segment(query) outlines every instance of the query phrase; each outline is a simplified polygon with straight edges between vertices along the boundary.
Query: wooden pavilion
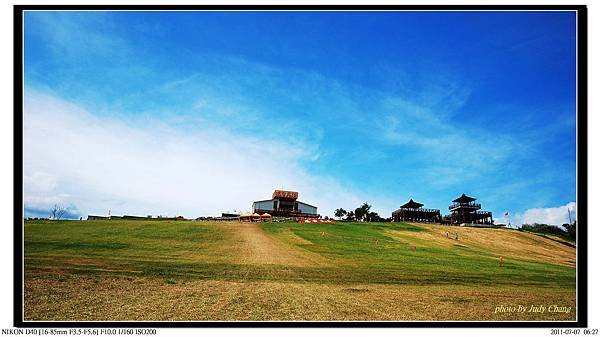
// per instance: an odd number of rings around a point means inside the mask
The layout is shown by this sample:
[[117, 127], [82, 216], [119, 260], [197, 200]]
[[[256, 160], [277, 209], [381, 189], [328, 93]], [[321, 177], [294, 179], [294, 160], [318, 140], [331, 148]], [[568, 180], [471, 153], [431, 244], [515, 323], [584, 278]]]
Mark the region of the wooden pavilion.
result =
[[467, 196], [463, 193], [460, 197], [453, 200], [453, 204], [449, 206], [451, 214], [447, 216], [445, 220], [449, 221], [452, 224], [482, 224], [489, 225], [493, 224], [492, 213], [487, 211], [481, 211], [481, 204], [475, 202], [477, 199]]
[[392, 217], [393, 221], [398, 222], [402, 221], [425, 222], [440, 222], [441, 220], [440, 210], [436, 209], [432, 209], [422, 208], [423, 204], [413, 201], [411, 198], [410, 201], [403, 205], [397, 210], [392, 213]]

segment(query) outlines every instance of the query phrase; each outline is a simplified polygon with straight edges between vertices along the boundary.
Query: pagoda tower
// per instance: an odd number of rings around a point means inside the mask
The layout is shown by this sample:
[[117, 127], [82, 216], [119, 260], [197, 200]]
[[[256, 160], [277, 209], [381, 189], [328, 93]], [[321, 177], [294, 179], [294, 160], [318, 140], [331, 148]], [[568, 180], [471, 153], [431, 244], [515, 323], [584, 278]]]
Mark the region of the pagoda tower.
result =
[[463, 193], [461, 196], [453, 200], [453, 204], [449, 206], [450, 213], [449, 218], [451, 224], [484, 224], [489, 225], [493, 224], [492, 213], [487, 211], [481, 211], [481, 204], [475, 202], [477, 199], [468, 196]]

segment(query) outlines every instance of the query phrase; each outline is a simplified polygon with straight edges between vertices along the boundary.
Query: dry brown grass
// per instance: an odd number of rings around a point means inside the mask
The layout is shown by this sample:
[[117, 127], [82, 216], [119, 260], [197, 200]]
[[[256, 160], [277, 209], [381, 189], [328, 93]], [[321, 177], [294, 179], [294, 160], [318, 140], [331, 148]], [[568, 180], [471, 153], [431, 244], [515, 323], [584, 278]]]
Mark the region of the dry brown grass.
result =
[[[387, 231], [388, 235], [397, 240], [410, 244], [412, 240], [416, 239], [430, 246], [450, 247], [458, 245], [503, 256], [507, 258], [512, 258], [557, 264], [574, 267], [576, 260], [576, 249], [566, 245], [535, 234], [506, 229], [498, 229], [463, 227], [422, 224], [414, 224], [426, 229], [426, 231]], [[453, 233], [458, 233], [459, 240], [452, 239]], [[450, 232], [450, 238], [446, 238], [446, 232]]]
[[427, 286], [366, 284], [356, 285], [268, 282], [242, 282], [211, 280], [196, 280], [192, 281], [174, 280], [175, 284], [169, 284], [158, 278], [118, 277], [105, 275], [89, 276], [46, 274], [26, 277], [25, 320], [436, 320], [575, 320], [575, 312], [567, 313], [493, 313], [498, 305], [555, 305], [575, 307], [574, 290], [519, 287], [432, 285]]
[[[535, 235], [510, 231], [510, 238], [503, 235], [506, 231], [421, 225], [424, 231], [417, 231], [413, 226], [392, 224], [344, 224], [337, 226], [310, 226], [295, 223], [267, 224], [228, 222], [152, 223], [99, 223], [94, 227], [73, 222], [55, 225], [35, 222], [26, 227], [25, 290], [25, 320], [573, 320], [576, 313], [517, 313], [493, 314], [497, 306], [561, 305], [575, 307], [575, 289], [574, 268], [563, 266], [562, 259], [575, 258], [567, 246]], [[460, 241], [445, 238], [445, 230], [459, 231]], [[522, 260], [548, 261], [554, 264], [511, 261], [511, 254]], [[500, 252], [507, 258], [506, 268], [498, 268]], [[557, 254], [557, 258], [544, 256], [549, 250]]]

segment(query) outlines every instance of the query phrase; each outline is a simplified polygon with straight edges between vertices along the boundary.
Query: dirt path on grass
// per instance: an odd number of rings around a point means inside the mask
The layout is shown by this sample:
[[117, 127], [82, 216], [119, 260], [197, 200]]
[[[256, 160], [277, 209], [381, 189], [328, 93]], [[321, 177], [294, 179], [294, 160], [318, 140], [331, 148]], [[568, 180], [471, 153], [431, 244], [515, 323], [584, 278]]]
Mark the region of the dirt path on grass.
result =
[[300, 248], [289, 245], [267, 234], [263, 229], [259, 223], [229, 223], [224, 225], [224, 229], [234, 237], [236, 241], [236, 262], [244, 264], [274, 264], [305, 267], [317, 267], [330, 265], [325, 258], [318, 254], [307, 251]]

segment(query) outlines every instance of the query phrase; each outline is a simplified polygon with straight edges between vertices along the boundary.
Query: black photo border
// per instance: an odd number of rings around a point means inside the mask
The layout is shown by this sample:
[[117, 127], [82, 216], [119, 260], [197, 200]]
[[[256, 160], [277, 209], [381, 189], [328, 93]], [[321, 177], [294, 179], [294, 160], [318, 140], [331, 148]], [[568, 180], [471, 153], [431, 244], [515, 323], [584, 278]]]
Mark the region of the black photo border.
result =
[[[283, 328], [304, 327], [346, 328], [350, 327], [367, 328], [403, 328], [442, 327], [465, 328], [483, 327], [490, 328], [582, 328], [588, 325], [588, 245], [587, 216], [588, 212], [587, 147], [588, 132], [587, 127], [587, 71], [587, 7], [583, 5], [13, 5], [14, 32], [14, 87], [13, 91], [14, 107], [14, 244], [13, 307], [13, 319], [15, 327], [26, 328], [50, 327], [55, 328], [132, 328], [136, 327], [155, 328], [206, 328], [219, 327], [223, 328], [244, 327]], [[576, 11], [577, 15], [577, 199], [577, 296], [576, 300], [577, 320], [573, 321], [363, 321], [105, 321], [24, 321], [23, 252], [23, 102], [23, 13], [28, 10], [117, 10], [138, 11], [159, 10], [198, 11], [214, 10], [227, 11], [260, 10], [283, 11], [300, 10], [387, 11], [538, 11]]]

